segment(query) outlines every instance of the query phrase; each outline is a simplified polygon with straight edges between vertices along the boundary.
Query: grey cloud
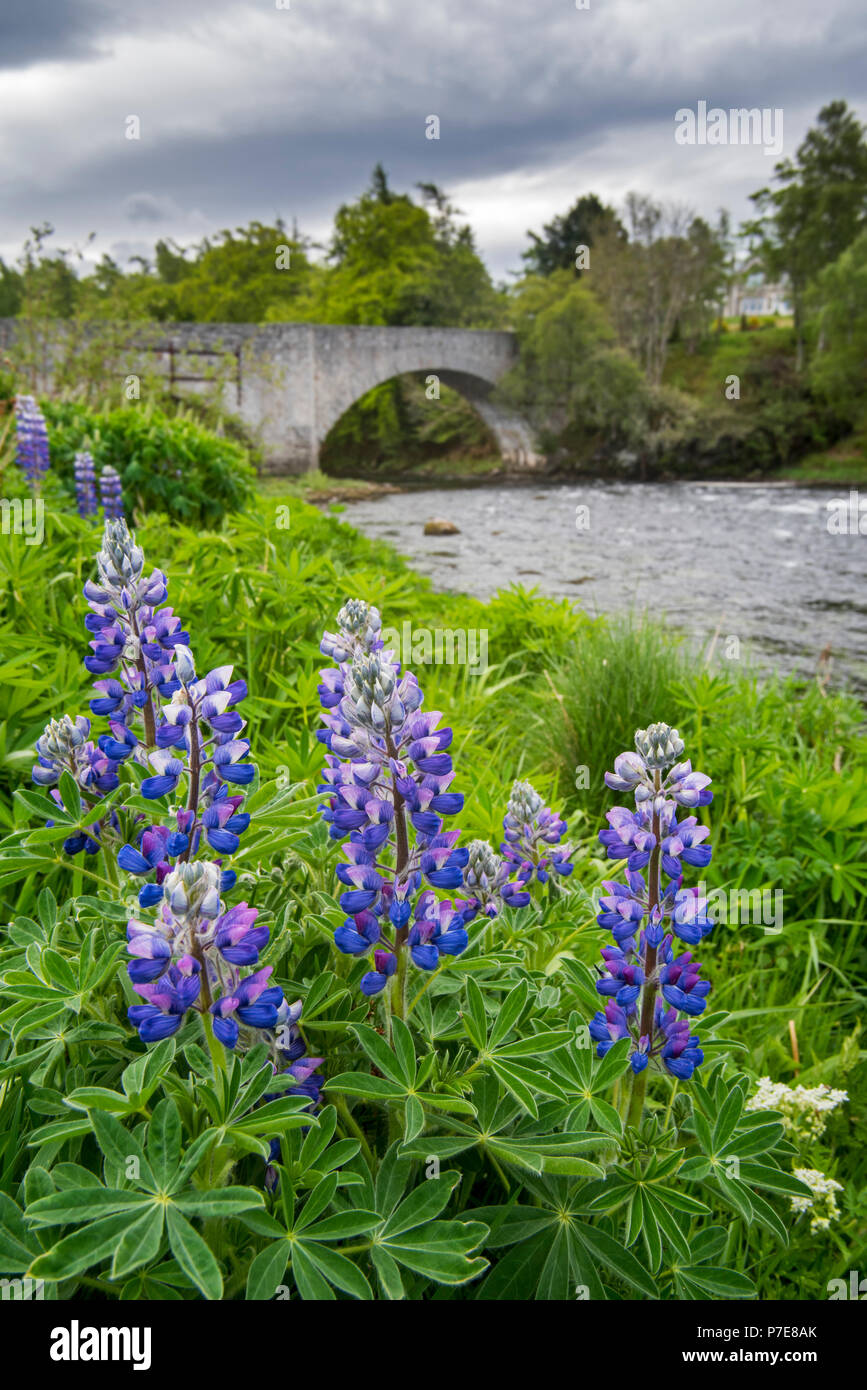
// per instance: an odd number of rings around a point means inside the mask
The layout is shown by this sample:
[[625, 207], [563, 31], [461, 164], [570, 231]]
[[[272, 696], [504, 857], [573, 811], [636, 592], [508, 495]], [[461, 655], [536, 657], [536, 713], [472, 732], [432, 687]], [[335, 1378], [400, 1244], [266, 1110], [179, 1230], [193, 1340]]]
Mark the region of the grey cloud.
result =
[[[658, 0], [652, 7], [616, 0], [579, 13], [565, 0], [477, 0], [441, 0], [439, 7], [406, 6], [405, 0], [294, 2], [262, 56], [262, 83], [252, 68], [247, 90], [226, 92], [216, 81], [206, 120], [198, 110], [175, 131], [106, 153], [77, 150], [77, 160], [46, 189], [27, 173], [8, 183], [0, 240], [13, 243], [27, 224], [45, 216], [79, 236], [94, 228], [105, 238], [122, 237], [130, 222], [160, 224], [161, 233], [191, 239], [185, 208], [198, 208], [214, 229], [258, 218], [297, 217], [302, 230], [327, 225], [337, 205], [363, 190], [375, 162], [382, 160], [397, 188], [430, 179], [445, 187], [488, 180], [493, 193], [499, 180], [519, 172], [543, 176], [567, 164], [577, 170], [568, 200], [585, 190], [581, 170], [605, 167], [607, 185], [621, 198], [644, 167], [664, 186], [642, 185], [664, 197], [666, 173], [689, 182], [690, 200], [706, 214], [727, 201], [737, 217], [746, 213], [746, 194], [769, 178], [773, 167], [682, 157], [673, 140], [674, 112], [705, 98], [709, 106], [782, 106], [789, 155], [822, 104], [840, 95], [864, 110], [867, 93], [867, 15], [855, 0], [827, 0], [818, 15], [813, 0], [774, 0], [757, 11], [751, 0], [735, 0], [723, 10], [712, 0]], [[155, 0], [142, 8], [71, 3], [70, 62], [76, 47], [117, 32], [124, 15], [144, 33], [162, 32], [168, 47], [176, 34], [206, 26], [210, 54], [231, 54], [270, 0], [251, 6], [235, 0], [189, 6]], [[518, 263], [528, 219], [518, 199], [508, 225], [497, 237], [498, 272]], [[158, 72], [135, 95], [148, 132], [147, 101], [183, 113], [183, 91], [168, 91]], [[425, 117], [441, 117], [441, 140], [424, 139]], [[285, 86], [270, 80], [283, 60], [288, 65]]]

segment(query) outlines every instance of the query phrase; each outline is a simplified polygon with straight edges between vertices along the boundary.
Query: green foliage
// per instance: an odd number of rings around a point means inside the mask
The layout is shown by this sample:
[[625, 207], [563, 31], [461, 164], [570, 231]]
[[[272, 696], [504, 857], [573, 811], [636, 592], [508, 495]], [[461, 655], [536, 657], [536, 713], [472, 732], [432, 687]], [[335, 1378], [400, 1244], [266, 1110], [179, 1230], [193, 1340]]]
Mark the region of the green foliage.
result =
[[580, 247], [590, 248], [609, 237], [624, 240], [627, 234], [613, 208], [603, 204], [594, 193], [579, 198], [565, 214], [555, 216], [550, 223], [544, 225], [542, 235], [529, 231], [532, 246], [522, 254], [529, 274], [547, 276], [559, 270], [567, 270], [580, 277], [582, 270], [578, 263]]
[[518, 362], [499, 385], [500, 396], [520, 407], [539, 428], [546, 429], [553, 443], [580, 450], [603, 439], [609, 444], [638, 438], [647, 424], [647, 397], [640, 368], [616, 345], [614, 333], [596, 296], [566, 270], [555, 271], [546, 278], [528, 277], [516, 287], [512, 319], [519, 338], [520, 354]]
[[[193, 1014], [175, 1038], [146, 1049], [129, 1026], [123, 931], [130, 907], [103, 855], [69, 861], [59, 847], [81, 814], [67, 787], [64, 812], [27, 781], [33, 742], [49, 715], [86, 709], [80, 586], [92, 570], [93, 527], [50, 509], [42, 548], [10, 535], [0, 557], [0, 625], [9, 698], [0, 732], [3, 783], [0, 883], [6, 929], [0, 959], [0, 1272], [44, 1278], [47, 1297], [163, 1300], [734, 1299], [826, 1296], [827, 1280], [847, 1271], [863, 1219], [865, 1054], [859, 1035], [863, 983], [867, 764], [859, 707], [845, 697], [700, 668], [656, 626], [594, 624], [568, 605], [511, 588], [488, 604], [432, 591], [389, 551], [295, 500], [265, 499], [210, 533], [147, 516], [137, 534], [151, 562], [167, 571], [173, 604], [191, 630], [202, 669], [232, 661], [251, 686], [246, 708], [260, 777], [248, 796], [253, 820], [234, 862], [242, 893], [272, 930], [265, 960], [289, 999], [301, 998], [307, 1049], [325, 1057], [325, 1102], [314, 1116], [272, 1075], [262, 1047], [215, 1067]], [[403, 1020], [384, 1025], [356, 989], [359, 962], [334, 952], [336, 851], [316, 813], [319, 633], [351, 592], [375, 601], [391, 622], [488, 628], [492, 664], [482, 677], [445, 665], [417, 669], [428, 707], [449, 710], [460, 787], [468, 792], [463, 834], [497, 837], [511, 778], [527, 774], [568, 813], [577, 848], [574, 878], [545, 888], [529, 910], [472, 925], [470, 949], [415, 985]], [[599, 884], [613, 866], [599, 860], [595, 829], [610, 801], [599, 788], [602, 772], [637, 727], [664, 712], [678, 723], [696, 763], [715, 777], [713, 886], [785, 889], [783, 934], [721, 923], [702, 951], [715, 990], [700, 1029], [708, 1058], [697, 1084], [651, 1077], [647, 1115], [637, 1130], [624, 1122], [630, 1087], [623, 1047], [596, 1061], [585, 1026], [598, 1004], [592, 965], [605, 936], [595, 920]], [[763, 1071], [778, 1079], [846, 1086], [852, 1102], [808, 1155], [796, 1153], [776, 1114], [746, 1111], [744, 1101]], [[841, 1222], [818, 1237], [789, 1207], [805, 1190], [791, 1172], [805, 1160], [843, 1183]], [[263, 1183], [271, 1138], [281, 1141], [275, 1192]], [[572, 787], [576, 764], [590, 765], [590, 788]]]
[[136, 404], [100, 412], [74, 401], [44, 402], [53, 468], [72, 491], [74, 454], [85, 447], [93, 454], [97, 474], [109, 463], [120, 474], [127, 508], [141, 512], [156, 511], [191, 524], [216, 525], [226, 512], [238, 509], [250, 497], [254, 473], [243, 445], [202, 427], [190, 414], [182, 411], [172, 416], [153, 406]]
[[867, 231], [865, 231], [832, 263], [821, 272], [809, 301], [808, 327], [817, 342], [811, 361], [810, 376], [815, 389], [847, 422], [854, 423], [863, 411], [867, 394]]
[[758, 215], [744, 227], [763, 263], [773, 277], [787, 276], [793, 293], [797, 339], [802, 342], [805, 298], [809, 287], [824, 268], [834, 263], [867, 226], [867, 141], [864, 127], [844, 101], [833, 101], [819, 111], [817, 125], [809, 130], [793, 158], [781, 161], [775, 168], [776, 189], [764, 188], [751, 195]]

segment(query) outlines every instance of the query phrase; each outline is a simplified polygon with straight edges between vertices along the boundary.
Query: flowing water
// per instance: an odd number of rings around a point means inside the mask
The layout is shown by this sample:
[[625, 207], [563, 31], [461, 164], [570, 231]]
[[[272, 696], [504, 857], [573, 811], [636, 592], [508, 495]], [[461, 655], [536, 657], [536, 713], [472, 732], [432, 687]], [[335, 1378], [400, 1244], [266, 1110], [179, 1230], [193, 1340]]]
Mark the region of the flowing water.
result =
[[[665, 485], [596, 482], [575, 484], [414, 490], [351, 504], [345, 518], [366, 535], [388, 541], [440, 589], [453, 589], [484, 598], [514, 582], [574, 600], [591, 615], [635, 608], [653, 612], [706, 646], [716, 635], [719, 656], [749, 656], [763, 667], [811, 675], [828, 647], [833, 659], [832, 678], [867, 692], [867, 535], [858, 533], [858, 499], [845, 488], [814, 489], [763, 485], [678, 483]], [[461, 529], [458, 535], [424, 536], [424, 522], [433, 518], [449, 519]], [[867, 532], [867, 496], [859, 524]]]

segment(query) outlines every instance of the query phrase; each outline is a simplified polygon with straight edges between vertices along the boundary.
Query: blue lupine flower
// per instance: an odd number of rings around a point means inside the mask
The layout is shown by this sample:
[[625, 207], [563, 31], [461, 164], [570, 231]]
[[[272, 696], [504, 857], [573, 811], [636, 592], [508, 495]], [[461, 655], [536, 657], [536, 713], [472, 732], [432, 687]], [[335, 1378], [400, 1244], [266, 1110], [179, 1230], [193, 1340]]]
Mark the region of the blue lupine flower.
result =
[[15, 413], [17, 440], [16, 461], [22, 469], [35, 492], [39, 492], [42, 480], [50, 465], [50, 456], [46, 423], [43, 415], [35, 399], [29, 395], [20, 395], [16, 397]]
[[566, 822], [544, 805], [542, 799], [529, 782], [519, 780], [514, 782], [503, 824], [505, 840], [500, 849], [512, 867], [514, 880], [522, 884], [535, 877], [542, 883], [547, 882], [551, 869], [559, 876], [569, 876], [573, 870], [571, 859], [574, 850], [571, 846], [552, 847], [559, 844], [566, 830]]
[[[117, 770], [120, 763], [89, 739], [90, 722], [85, 716], [77, 716], [75, 720], [65, 715], [59, 720], [51, 720], [36, 744], [38, 760], [32, 770], [32, 781], [41, 788], [55, 787], [65, 770], [72, 775], [79, 789], [82, 808], [85, 813], [106, 794], [120, 785]], [[80, 830], [63, 841], [64, 852], [73, 857], [83, 851], [93, 855], [100, 847], [100, 837], [106, 825], [112, 832], [118, 823], [113, 812], [103, 821], [96, 821], [88, 827], [88, 834]], [[55, 789], [51, 793], [58, 806], [65, 810], [60, 793]]]
[[397, 958], [394, 953], [381, 950], [375, 950], [374, 955], [375, 970], [365, 973], [360, 982], [360, 988], [365, 995], [371, 997], [381, 992], [385, 987], [389, 979], [395, 974], [397, 966]]
[[360, 986], [365, 995], [379, 994], [396, 972], [399, 952], [405, 949], [418, 969], [434, 969], [444, 955], [461, 953], [469, 945], [465, 925], [479, 909], [473, 901], [449, 909], [448, 925], [435, 918], [427, 903], [435, 896], [426, 888], [413, 915], [413, 902], [423, 882], [436, 889], [461, 889], [469, 851], [458, 847], [459, 832], [444, 830], [444, 818], [460, 813], [464, 796], [452, 790], [451, 729], [439, 727], [440, 713], [421, 713], [422, 695], [415, 678], [383, 647], [379, 612], [360, 600], [350, 600], [338, 614], [338, 632], [324, 634], [320, 650], [339, 663], [338, 669], [321, 671], [319, 690], [324, 728], [318, 734], [327, 751], [320, 791], [323, 796], [320, 809], [332, 839], [344, 841], [344, 859], [336, 869], [344, 890], [339, 899], [348, 919], [335, 931], [335, 945], [346, 954], [364, 956], [373, 951], [376, 968], [365, 974]]
[[135, 991], [148, 1001], [145, 1005], [132, 1006], [128, 1010], [128, 1016], [145, 1042], [157, 1042], [177, 1032], [187, 1012], [198, 999], [201, 987], [200, 964], [190, 956], [183, 956], [163, 975], [153, 983], [134, 983]]
[[688, 1079], [704, 1058], [697, 1038], [690, 1034], [688, 1018], [703, 1013], [710, 985], [700, 978], [700, 967], [688, 950], [675, 957], [672, 944], [675, 937], [692, 947], [700, 942], [714, 926], [707, 914], [707, 902], [697, 888], [683, 888], [682, 863], [703, 869], [711, 861], [711, 847], [704, 842], [710, 832], [692, 816], [678, 822], [677, 808], [710, 804], [709, 777], [692, 771], [690, 762], [676, 762], [685, 749], [677, 731], [659, 723], [636, 733], [636, 751], [623, 753], [615, 761], [614, 773], [605, 773], [606, 784], [614, 790], [632, 792], [636, 809], [616, 808], [607, 814], [609, 828], [598, 835], [610, 859], [626, 861], [625, 882], [604, 881], [597, 922], [613, 932], [616, 944], [602, 949], [605, 968], [595, 987], [609, 1002], [591, 1021], [590, 1030], [600, 1056], [622, 1037], [632, 1040], [630, 1062], [634, 1072], [643, 1071], [652, 1059], [678, 1079]]
[[213, 1026], [215, 1035], [230, 1050], [237, 1045], [241, 1024], [254, 1028], [273, 1029], [277, 1023], [279, 1007], [283, 1000], [282, 991], [277, 987], [270, 987], [268, 983], [273, 967], [268, 966], [242, 980], [233, 988], [231, 994], [224, 994], [210, 1006], [210, 1011], [214, 1020]]
[[87, 517], [97, 514], [98, 508], [94, 462], [90, 453], [85, 450], [76, 453], [74, 459], [74, 475], [77, 507], [80, 516]]
[[114, 809], [64, 841], [66, 853], [95, 853], [113, 840], [121, 870], [144, 881], [137, 897], [142, 911], [153, 911], [153, 920], [130, 919], [127, 930], [129, 980], [145, 1002], [130, 1007], [129, 1017], [146, 1043], [175, 1034], [190, 1010], [209, 1015], [215, 1035], [229, 1047], [248, 1046], [257, 1032], [273, 1030], [283, 1000], [280, 988], [268, 984], [271, 966], [248, 975], [268, 941], [269, 928], [257, 924], [258, 910], [243, 903], [224, 911], [221, 894], [235, 885], [235, 871], [195, 858], [205, 844], [219, 855], [234, 853], [250, 822], [242, 794], [232, 794], [230, 783], [248, 783], [255, 775], [237, 706], [248, 694], [245, 682], [232, 679], [232, 666], [217, 667], [199, 680], [179, 619], [163, 604], [168, 590], [159, 570], [145, 576], [143, 554], [122, 519], [108, 519], [97, 561], [99, 583], [88, 582], [84, 591], [91, 608], [86, 624], [91, 640], [87, 668], [100, 675], [91, 712], [109, 717], [109, 730], [92, 743], [87, 718], [52, 720], [38, 741], [33, 780], [63, 806], [56, 784], [69, 772], [79, 787], [84, 811], [119, 784], [118, 769], [131, 760], [152, 773], [138, 784], [139, 793], [153, 800], [175, 793], [184, 782], [187, 804], [173, 810], [167, 824], [148, 825], [140, 811], [133, 812], [129, 843], [120, 843], [120, 822]]
[[99, 486], [104, 515], [106, 519], [120, 519], [124, 517], [121, 477], [111, 465], [105, 465], [99, 477]]
[[[269, 928], [257, 925], [258, 910], [243, 902], [224, 912], [220, 896], [223, 876], [217, 864], [198, 861], [183, 863], [166, 872], [159, 890], [159, 911], [153, 923], [130, 919], [127, 930], [128, 953], [133, 957], [127, 970], [134, 987], [149, 1003], [133, 1007], [128, 1014], [146, 1042], [178, 1030], [183, 1014], [191, 1008], [210, 1014], [215, 1035], [226, 1047], [235, 1048], [243, 1030], [271, 1030], [276, 1024], [283, 997], [280, 988], [269, 985], [271, 966], [243, 976], [242, 968], [256, 964], [268, 940]], [[161, 826], [143, 834], [141, 859], [148, 865], [166, 845], [168, 832]], [[134, 851], [124, 856], [132, 868]]]

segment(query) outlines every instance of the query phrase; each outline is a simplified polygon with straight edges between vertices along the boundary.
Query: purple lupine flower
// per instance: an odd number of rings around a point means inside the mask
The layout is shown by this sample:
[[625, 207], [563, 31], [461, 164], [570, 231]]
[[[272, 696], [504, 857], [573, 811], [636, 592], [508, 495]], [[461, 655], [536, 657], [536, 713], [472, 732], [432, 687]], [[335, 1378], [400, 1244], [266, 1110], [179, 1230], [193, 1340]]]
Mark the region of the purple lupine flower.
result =
[[[521, 877], [521, 869], [513, 876], [513, 864], [494, 852], [488, 842], [476, 839], [467, 846], [468, 858], [463, 877], [465, 888], [477, 911], [490, 918], [496, 917], [504, 904], [518, 909], [527, 906], [531, 900], [531, 894], [524, 889], [525, 879]], [[529, 876], [529, 865], [526, 871]]]
[[[306, 1109], [312, 1113], [320, 1101], [324, 1080], [318, 1069], [323, 1064], [324, 1058], [307, 1056], [307, 1046], [299, 1026], [302, 1014], [302, 1004], [300, 1000], [290, 1005], [284, 998], [277, 1012], [277, 1022], [271, 1039], [272, 1063], [275, 1075], [292, 1078], [291, 1088], [263, 1095], [263, 1103], [287, 1094], [306, 1097], [310, 1102]], [[273, 1165], [281, 1158], [281, 1145], [279, 1139], [272, 1139], [265, 1174], [265, 1186], [270, 1191], [276, 1190], [278, 1175]]]
[[605, 783], [614, 790], [632, 792], [636, 809], [618, 807], [608, 813], [609, 828], [598, 835], [610, 859], [626, 861], [625, 881], [604, 881], [597, 922], [612, 932], [616, 944], [602, 949], [605, 967], [595, 986], [608, 1002], [589, 1024], [600, 1056], [621, 1038], [631, 1038], [631, 1067], [638, 1074], [653, 1061], [679, 1079], [688, 1079], [703, 1057], [697, 1038], [690, 1034], [688, 1018], [703, 1013], [710, 985], [700, 977], [700, 968], [689, 950], [674, 956], [674, 937], [695, 947], [714, 926], [707, 914], [707, 902], [697, 888], [683, 888], [682, 863], [703, 869], [711, 860], [711, 847], [704, 842], [710, 832], [691, 815], [678, 823], [677, 808], [710, 804], [709, 777], [692, 771], [690, 762], [677, 762], [685, 748], [676, 730], [659, 723], [636, 733], [636, 752], [622, 753], [615, 761], [614, 772], [605, 774]]
[[[99, 739], [101, 749], [118, 760], [131, 758], [147, 772], [138, 789], [143, 797], [156, 801], [182, 793], [187, 805], [173, 813], [173, 823], [156, 860], [137, 843], [123, 848], [120, 865], [125, 871], [149, 878], [138, 895], [141, 906], [152, 906], [159, 901], [159, 887], [174, 861], [194, 859], [205, 842], [220, 857], [235, 853], [249, 822], [241, 789], [253, 780], [256, 768], [248, 759], [250, 741], [240, 736], [245, 726], [237, 707], [247, 694], [245, 681], [232, 678], [232, 666], [220, 666], [199, 679], [181, 620], [166, 603], [167, 582], [161, 570], [145, 574], [144, 555], [122, 519], [108, 519], [97, 561], [98, 579], [84, 587], [91, 610], [85, 624], [92, 637], [86, 667], [103, 678], [96, 682], [92, 713], [109, 717], [111, 733]], [[223, 887], [229, 887], [228, 871], [223, 872]]]
[[201, 988], [201, 968], [198, 962], [190, 956], [183, 956], [154, 982], [134, 983], [134, 988], [148, 1003], [128, 1008], [128, 1015], [144, 1042], [158, 1042], [178, 1031], [187, 1012], [198, 1000]]
[[[51, 720], [36, 743], [37, 761], [32, 770], [32, 781], [41, 788], [55, 788], [65, 770], [71, 773], [79, 789], [83, 811], [87, 811], [105, 795], [119, 785], [118, 769], [120, 760], [89, 739], [90, 721], [84, 716], [71, 717], [65, 714], [60, 720]], [[72, 857], [83, 851], [93, 854], [101, 847], [100, 841], [103, 829], [117, 830], [117, 816], [112, 812], [106, 819], [88, 826], [88, 833], [78, 832], [68, 837], [63, 843], [64, 852]], [[56, 789], [50, 793], [60, 808], [64, 809], [60, 793]]]
[[335, 933], [335, 945], [346, 955], [373, 957], [373, 967], [360, 980], [361, 991], [371, 997], [383, 991], [403, 960], [429, 971], [450, 954], [459, 955], [468, 945], [466, 925], [480, 909], [474, 900], [437, 905], [433, 889], [461, 889], [469, 852], [457, 846], [458, 832], [444, 830], [444, 820], [463, 809], [463, 795], [452, 790], [451, 729], [441, 727], [439, 712], [421, 713], [422, 695], [415, 678], [382, 646], [380, 613], [360, 600], [349, 600], [338, 614], [338, 632], [324, 634], [320, 650], [339, 663], [338, 669], [319, 672], [323, 727], [318, 736], [327, 749], [319, 807], [332, 839], [343, 841], [343, 859], [336, 871], [344, 890], [339, 899], [347, 918]]
[[39, 492], [42, 480], [50, 466], [50, 455], [46, 423], [43, 414], [34, 397], [27, 395], [18, 395], [15, 407], [17, 441], [16, 460], [35, 492]]
[[[274, 1029], [283, 1000], [282, 991], [269, 983], [272, 967], [266, 967], [251, 974], [241, 974], [245, 967], [258, 964], [260, 950], [267, 944], [270, 929], [256, 925], [258, 910], [243, 903], [224, 911], [221, 899], [222, 873], [218, 864], [198, 861], [180, 864], [165, 874], [160, 888], [159, 909], [151, 923], [132, 918], [127, 926], [128, 974], [135, 989], [148, 1001], [146, 1006], [134, 1006], [127, 1012], [145, 1041], [152, 1041], [176, 1031], [189, 1009], [211, 1014], [215, 1036], [228, 1048], [235, 1049], [244, 1029], [252, 1040], [258, 1030]], [[148, 853], [154, 859], [167, 848], [164, 836], [158, 827], [142, 836], [143, 861]]]
[[77, 506], [80, 517], [88, 517], [94, 515], [98, 512], [98, 508], [94, 462], [92, 456], [87, 450], [76, 452], [74, 459], [74, 474]]
[[121, 475], [110, 465], [104, 465], [99, 478], [99, 487], [104, 516], [107, 519], [122, 519], [124, 515]]
[[571, 859], [574, 849], [570, 846], [553, 847], [559, 844], [566, 830], [566, 822], [545, 806], [542, 799], [529, 782], [517, 780], [513, 786], [503, 823], [505, 839], [501, 847], [502, 853], [511, 866], [513, 879], [522, 885], [536, 877], [540, 883], [546, 883], [552, 870], [559, 876], [569, 876], [573, 870]]

